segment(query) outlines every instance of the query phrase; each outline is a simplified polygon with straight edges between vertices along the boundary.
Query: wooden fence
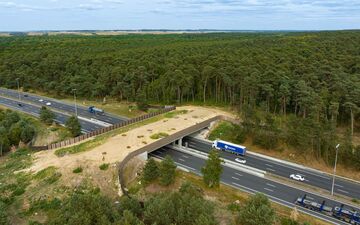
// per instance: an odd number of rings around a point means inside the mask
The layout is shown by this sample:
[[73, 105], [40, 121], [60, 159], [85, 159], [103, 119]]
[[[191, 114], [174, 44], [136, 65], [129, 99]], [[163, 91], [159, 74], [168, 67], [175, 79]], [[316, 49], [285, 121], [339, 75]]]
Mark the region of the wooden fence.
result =
[[161, 114], [175, 110], [177, 108], [174, 106], [169, 106], [165, 108], [158, 111], [146, 114], [126, 121], [103, 128], [101, 128], [74, 138], [56, 143], [51, 144], [44, 146], [31, 146], [32, 149], [36, 151], [49, 150], [53, 149], [62, 148], [82, 141], [92, 137], [106, 133], [113, 130], [133, 124], [139, 122], [143, 121]]

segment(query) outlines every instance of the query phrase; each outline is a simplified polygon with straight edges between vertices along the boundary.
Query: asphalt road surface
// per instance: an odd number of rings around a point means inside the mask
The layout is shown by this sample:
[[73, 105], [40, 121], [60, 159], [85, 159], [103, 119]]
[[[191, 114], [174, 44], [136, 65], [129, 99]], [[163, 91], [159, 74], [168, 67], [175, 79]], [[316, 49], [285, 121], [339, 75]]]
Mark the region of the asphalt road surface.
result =
[[[30, 104], [28, 104], [11, 99], [4, 98], [0, 96], [0, 105], [3, 105], [8, 108], [26, 113], [32, 115], [36, 117], [40, 117], [40, 111], [41, 107]], [[87, 133], [98, 129], [103, 128], [103, 126], [96, 124], [80, 119], [79, 119], [82, 129], [83, 132]], [[55, 121], [56, 122], [62, 125], [64, 125], [70, 116], [58, 112], [54, 112], [55, 116], [56, 116]], [[21, 104], [21, 106], [18, 105]]]
[[[45, 106], [47, 102], [51, 102], [51, 106], [47, 106], [48, 108], [53, 109], [60, 111], [63, 111], [70, 114], [75, 114], [75, 105], [73, 104], [65, 103], [61, 101], [54, 99], [46, 97], [36, 95], [24, 92], [20, 92], [20, 100], [41, 106]], [[77, 105], [78, 116], [79, 116], [91, 119], [91, 118], [111, 124], [115, 124], [123, 122], [129, 119], [117, 116], [107, 113], [103, 115], [98, 115], [88, 112], [88, 108]], [[4, 88], [0, 88], [0, 96], [8, 97], [14, 99], [18, 99], [19, 95], [18, 91]], [[38, 101], [42, 98], [43, 102]]]
[[[280, 204], [293, 208], [295, 205], [294, 203], [298, 197], [302, 197], [305, 194], [307, 194], [307, 200], [316, 201], [320, 203], [324, 200], [326, 201], [325, 205], [330, 207], [342, 205], [341, 203], [325, 198], [324, 197], [295, 188], [284, 185], [267, 179], [255, 176], [224, 166], [224, 169], [221, 178], [221, 182], [235, 188], [243, 190], [249, 193], [261, 192], [268, 196], [272, 200]], [[149, 154], [150, 156], [162, 159], [167, 155], [171, 156], [177, 165], [186, 169], [195, 174], [201, 175], [201, 169], [205, 164], [205, 160], [193, 156], [188, 154], [171, 149], [167, 147], [164, 147]], [[330, 216], [306, 209], [302, 207], [298, 206], [299, 210], [322, 219], [333, 224], [349, 224]], [[351, 209], [348, 205], [344, 207]]]
[[[299, 174], [304, 175], [305, 179], [304, 183], [330, 191], [331, 191], [332, 180], [332, 176], [319, 172], [301, 169], [266, 159], [249, 154], [244, 157], [247, 160], [245, 165], [260, 169], [276, 175], [288, 178], [292, 174]], [[336, 178], [335, 181], [334, 193], [340, 194], [348, 197], [356, 199], [360, 199], [360, 184], [345, 180], [344, 179]], [[183, 144], [188, 141], [188, 147], [204, 152], [208, 153], [212, 148], [212, 144], [192, 137], [187, 137], [183, 139]], [[239, 158], [239, 156], [226, 152], [221, 151], [220, 153], [222, 158], [234, 161], [236, 157]]]

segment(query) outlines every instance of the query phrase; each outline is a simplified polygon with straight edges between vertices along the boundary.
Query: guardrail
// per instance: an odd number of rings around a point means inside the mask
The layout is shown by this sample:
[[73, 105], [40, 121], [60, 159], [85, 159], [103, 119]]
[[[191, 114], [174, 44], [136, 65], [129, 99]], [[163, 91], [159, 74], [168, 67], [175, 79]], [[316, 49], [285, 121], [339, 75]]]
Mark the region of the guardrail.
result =
[[68, 140], [63, 141], [56, 143], [51, 144], [44, 146], [30, 146], [31, 149], [37, 151], [48, 150], [66, 147], [67, 146], [72, 145], [77, 143], [95, 136], [103, 134], [113, 130], [133, 124], [159, 115], [165, 113], [175, 110], [177, 108], [174, 106], [168, 106], [156, 112], [149, 113], [117, 124], [112, 125], [108, 127], [102, 128], [99, 129]]

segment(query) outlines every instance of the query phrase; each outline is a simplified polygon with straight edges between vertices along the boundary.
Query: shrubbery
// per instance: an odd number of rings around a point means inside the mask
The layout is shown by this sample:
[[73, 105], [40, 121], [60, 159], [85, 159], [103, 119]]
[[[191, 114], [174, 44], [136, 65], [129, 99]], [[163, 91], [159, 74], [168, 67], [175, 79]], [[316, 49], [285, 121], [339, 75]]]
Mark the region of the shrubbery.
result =
[[172, 224], [193, 225], [213, 225], [217, 224], [214, 215], [214, 207], [212, 203], [203, 199], [202, 190], [189, 183], [184, 183], [178, 192], [167, 192], [154, 195], [144, 202], [144, 209], [137, 198], [122, 196], [118, 202], [113, 202], [108, 198], [104, 196], [94, 189], [83, 189], [82, 187], [67, 198], [61, 202], [57, 199], [47, 200], [41, 200], [33, 202], [29, 212], [41, 209], [47, 212], [51, 209], [52, 213], [47, 224], [52, 225], [72, 225], [76, 224], [87, 225], [97, 224], [116, 225], [120, 224], [133, 225], [151, 224], [166, 225]]
[[50, 110], [44, 106], [40, 109], [40, 120], [43, 122], [47, 124], [51, 124], [55, 118], [55, 114]]
[[77, 117], [75, 116], [71, 116], [66, 122], [66, 124], [65, 124], [67, 128], [70, 132], [73, 137], [79, 136], [81, 133], [81, 125]]
[[246, 225], [271, 225], [274, 223], [275, 219], [275, 210], [272, 208], [269, 200], [265, 195], [261, 194], [255, 194], [255, 195], [251, 197], [245, 205], [240, 211], [239, 215], [237, 219], [237, 224]]
[[11, 145], [17, 146], [19, 143], [21, 141], [25, 143], [32, 141], [36, 134], [36, 129], [35, 131], [34, 125], [29, 119], [23, 118], [16, 112], [10, 111], [9, 110], [3, 111], [0, 110], [0, 154], [8, 151]]

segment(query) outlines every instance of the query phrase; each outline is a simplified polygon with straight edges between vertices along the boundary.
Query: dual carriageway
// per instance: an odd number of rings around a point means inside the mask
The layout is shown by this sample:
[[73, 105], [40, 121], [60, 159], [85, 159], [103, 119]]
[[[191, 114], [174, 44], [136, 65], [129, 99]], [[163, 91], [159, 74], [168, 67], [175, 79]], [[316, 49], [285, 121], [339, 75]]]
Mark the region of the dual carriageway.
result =
[[[326, 195], [319, 194], [315, 191], [309, 191], [301, 188], [297, 185], [286, 184], [272, 179], [260, 177], [232, 168], [224, 166], [221, 182], [225, 184], [249, 193], [255, 193], [260, 192], [265, 194], [273, 201], [291, 208], [295, 207], [295, 202], [298, 197], [306, 194], [308, 199], [320, 202], [325, 200], [327, 205], [334, 206], [340, 206], [342, 203]], [[330, 191], [332, 179], [331, 175], [305, 167], [299, 166], [256, 154], [249, 153], [246, 157], [246, 165], [280, 177], [285, 179], [289, 179], [289, 175], [295, 173], [301, 174], [305, 176], [304, 184], [323, 190]], [[17, 91], [0, 88], [0, 104], [6, 107], [39, 117], [40, 108], [45, 105], [40, 99], [44, 100], [44, 102], [51, 102], [50, 109], [56, 114], [56, 122], [64, 125], [68, 117], [75, 114], [74, 105], [53, 99], [27, 93], [21, 93], [19, 100]], [[171, 156], [179, 167], [186, 168], [188, 171], [201, 176], [201, 168], [205, 165], [205, 160], [190, 154], [178, 151], [170, 145], [168, 145], [149, 153], [149, 156], [162, 159], [167, 155]], [[124, 117], [121, 117], [106, 113], [103, 115], [97, 115], [88, 112], [87, 108], [81, 106], [77, 106], [78, 114], [83, 132], [87, 133], [108, 126], [128, 120]], [[335, 194], [343, 196], [352, 199], [360, 199], [360, 183], [341, 178], [337, 178], [335, 184]], [[200, 151], [206, 154], [212, 149], [212, 144], [208, 141], [199, 139], [189, 136], [185, 136], [182, 141], [183, 147]], [[349, 224], [326, 215], [306, 209], [299, 208], [300, 211], [322, 219], [333, 224]], [[223, 159], [235, 161], [236, 156], [227, 152], [221, 152], [220, 154]], [[360, 210], [357, 206], [349, 204], [345, 207]]]

